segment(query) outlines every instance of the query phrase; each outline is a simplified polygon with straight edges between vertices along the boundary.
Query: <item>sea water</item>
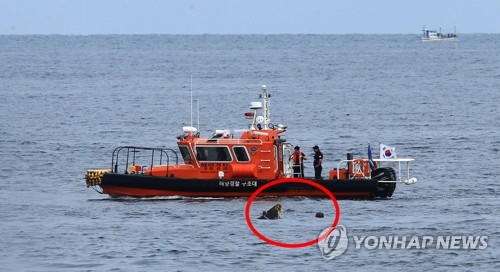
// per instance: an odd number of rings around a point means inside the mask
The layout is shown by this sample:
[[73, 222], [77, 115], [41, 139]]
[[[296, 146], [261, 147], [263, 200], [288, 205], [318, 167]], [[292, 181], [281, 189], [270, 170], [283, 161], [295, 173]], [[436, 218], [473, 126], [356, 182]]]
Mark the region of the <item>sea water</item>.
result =
[[[458, 42], [421, 42], [416, 35], [129, 35], [98, 35], [94, 36], [0, 36], [0, 268], [6, 271], [233, 271], [286, 269], [292, 271], [363, 270], [386, 270], [499, 271], [499, 182], [500, 120], [498, 106], [500, 99], [500, 35], [461, 35]], [[317, 245], [292, 249], [273, 246], [256, 236], [245, 221], [246, 198], [226, 199], [192, 198], [112, 199], [87, 188], [83, 179], [86, 169], [110, 168], [112, 149], [121, 145], [176, 147], [176, 137], [182, 133], [182, 126], [191, 125], [199, 127], [202, 136], [209, 137], [217, 129], [231, 129], [235, 134], [249, 127], [244, 115], [251, 101], [259, 101], [260, 85], [266, 85], [271, 96], [272, 122], [286, 125], [285, 140], [299, 146], [309, 158], [306, 162], [306, 176], [312, 176], [312, 146], [319, 145], [325, 157], [323, 176], [350, 152], [357, 156], [366, 156], [369, 142], [376, 157], [379, 143], [395, 146], [398, 157], [416, 159], [411, 165], [411, 175], [419, 180], [414, 186], [398, 185], [392, 200], [339, 200], [339, 224], [345, 227], [349, 236], [487, 236], [487, 248], [474, 250], [425, 248], [381, 249], [356, 248], [352, 238], [346, 252], [332, 260], [324, 259]], [[250, 219], [279, 202], [285, 207], [284, 220], [251, 220], [261, 234], [275, 241], [294, 244], [315, 239], [335, 218], [332, 200], [326, 199], [293, 198], [256, 199], [251, 206]], [[315, 212], [323, 212], [326, 218], [315, 218]]]

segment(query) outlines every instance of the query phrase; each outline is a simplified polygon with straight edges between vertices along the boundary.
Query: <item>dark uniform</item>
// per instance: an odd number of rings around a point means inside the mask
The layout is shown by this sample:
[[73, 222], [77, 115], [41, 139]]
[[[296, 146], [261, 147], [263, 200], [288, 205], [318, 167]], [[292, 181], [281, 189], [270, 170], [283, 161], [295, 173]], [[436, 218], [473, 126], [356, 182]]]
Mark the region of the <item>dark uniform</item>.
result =
[[317, 145], [313, 147], [314, 152], [315, 152], [314, 156], [314, 160], [313, 164], [315, 171], [315, 179], [321, 179], [322, 167], [323, 155], [318, 146]]

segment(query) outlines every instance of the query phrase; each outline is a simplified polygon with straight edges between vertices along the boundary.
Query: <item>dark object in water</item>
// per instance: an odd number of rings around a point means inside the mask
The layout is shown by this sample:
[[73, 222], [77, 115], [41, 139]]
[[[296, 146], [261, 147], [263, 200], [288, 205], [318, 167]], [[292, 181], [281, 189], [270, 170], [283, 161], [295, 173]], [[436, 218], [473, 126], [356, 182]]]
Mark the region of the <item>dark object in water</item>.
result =
[[283, 217], [283, 208], [281, 204], [277, 204], [267, 211], [268, 212], [264, 211], [262, 214], [258, 219], [282, 219]]
[[324, 218], [324, 214], [321, 212], [317, 212], [316, 215], [317, 218]]

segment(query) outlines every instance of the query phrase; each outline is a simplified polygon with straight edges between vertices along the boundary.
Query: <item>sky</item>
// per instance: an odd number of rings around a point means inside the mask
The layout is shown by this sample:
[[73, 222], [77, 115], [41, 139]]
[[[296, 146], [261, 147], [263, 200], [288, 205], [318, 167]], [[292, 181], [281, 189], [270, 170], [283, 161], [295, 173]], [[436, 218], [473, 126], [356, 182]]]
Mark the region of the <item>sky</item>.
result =
[[328, 0], [0, 0], [0, 34], [52, 34], [75, 35], [108, 34], [351, 34], [419, 34], [424, 25], [431, 30], [443, 27], [443, 32], [452, 32], [455, 26], [458, 33], [500, 33], [500, 0]]

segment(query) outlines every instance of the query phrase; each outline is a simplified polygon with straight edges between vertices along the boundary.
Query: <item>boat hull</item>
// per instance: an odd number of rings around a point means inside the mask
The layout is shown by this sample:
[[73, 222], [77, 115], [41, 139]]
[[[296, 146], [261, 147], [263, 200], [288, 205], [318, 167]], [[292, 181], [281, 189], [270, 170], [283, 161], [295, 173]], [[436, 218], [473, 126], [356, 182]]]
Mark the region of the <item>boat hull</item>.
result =
[[[126, 196], [137, 197], [173, 196], [196, 197], [248, 197], [261, 187], [273, 180], [237, 179], [228, 180], [214, 179], [183, 179], [167, 177], [110, 173], [103, 174], [103, 177], [100, 186], [105, 194], [115, 197]], [[394, 191], [395, 187], [395, 183], [380, 183], [376, 180], [372, 179], [353, 180], [349, 179], [343, 180], [312, 180], [334, 194], [335, 198], [363, 198], [390, 197]], [[258, 195], [263, 196], [292, 197], [298, 196], [307, 197], [327, 197], [325, 192], [307, 184], [295, 182], [288, 182], [279, 184], [269, 187]]]

